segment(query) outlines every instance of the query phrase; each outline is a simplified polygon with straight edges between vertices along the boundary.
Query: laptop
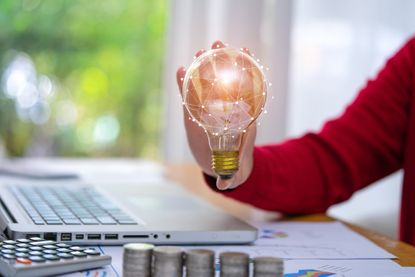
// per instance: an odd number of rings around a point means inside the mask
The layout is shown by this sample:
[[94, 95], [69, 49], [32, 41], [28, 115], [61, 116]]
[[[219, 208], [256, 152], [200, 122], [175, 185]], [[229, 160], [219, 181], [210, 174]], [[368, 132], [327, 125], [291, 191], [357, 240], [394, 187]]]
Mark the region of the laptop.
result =
[[229, 215], [198, 198], [176, 185], [166, 180], [160, 181], [151, 181], [134, 184], [87, 184], [78, 179], [68, 180], [34, 180], [8, 179], [0, 183], [0, 227], [7, 237], [11, 239], [38, 237], [71, 244], [90, 245], [118, 245], [131, 242], [142, 242], [156, 244], [239, 244], [253, 242], [257, 237], [257, 230], [248, 224]]

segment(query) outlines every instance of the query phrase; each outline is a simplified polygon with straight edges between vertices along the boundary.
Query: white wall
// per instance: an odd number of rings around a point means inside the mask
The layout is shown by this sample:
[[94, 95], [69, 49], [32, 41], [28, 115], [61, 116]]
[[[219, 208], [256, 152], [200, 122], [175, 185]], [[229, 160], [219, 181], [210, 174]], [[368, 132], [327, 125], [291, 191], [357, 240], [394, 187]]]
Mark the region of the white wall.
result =
[[[337, 0], [296, 0], [293, 11], [292, 48], [290, 62], [290, 82], [287, 132], [288, 136], [296, 136], [310, 130], [318, 130], [327, 119], [337, 116], [352, 99], [369, 78], [374, 76], [384, 63], [415, 31], [415, 1], [407, 0], [368, 0], [364, 1], [354, 0], [343, 1]], [[330, 209], [331, 215], [371, 228], [396, 237], [401, 188], [401, 174], [396, 174], [354, 195], [351, 200]]]

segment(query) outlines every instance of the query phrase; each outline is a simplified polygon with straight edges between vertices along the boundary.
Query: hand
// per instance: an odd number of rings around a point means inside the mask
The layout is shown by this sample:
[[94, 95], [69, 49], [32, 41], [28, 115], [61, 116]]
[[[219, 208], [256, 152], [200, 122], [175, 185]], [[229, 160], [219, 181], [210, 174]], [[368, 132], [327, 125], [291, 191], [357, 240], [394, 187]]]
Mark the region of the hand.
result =
[[[211, 149], [210, 149], [207, 137], [203, 129], [189, 119], [190, 115], [185, 107], [184, 110], [184, 122], [188, 140], [191, 150], [196, 161], [204, 172], [209, 175], [217, 178], [217, 182], [216, 184], [218, 189], [223, 190], [234, 188], [245, 182], [251, 173], [253, 166], [253, 152], [256, 133], [256, 125], [254, 122], [249, 128], [248, 126], [247, 131], [243, 136], [239, 156], [240, 163], [238, 172], [230, 179], [226, 180], [220, 179], [214, 172], [211, 167]], [[186, 71], [184, 67], [180, 67], [177, 71], [177, 81], [179, 88], [181, 94], [182, 92], [182, 87], [184, 78]], [[221, 41], [217, 41], [212, 44], [212, 49], [220, 48], [224, 48], [225, 46]], [[197, 57], [204, 53], [205, 49], [200, 49], [195, 56]], [[242, 50], [250, 55], [249, 50], [245, 48]]]

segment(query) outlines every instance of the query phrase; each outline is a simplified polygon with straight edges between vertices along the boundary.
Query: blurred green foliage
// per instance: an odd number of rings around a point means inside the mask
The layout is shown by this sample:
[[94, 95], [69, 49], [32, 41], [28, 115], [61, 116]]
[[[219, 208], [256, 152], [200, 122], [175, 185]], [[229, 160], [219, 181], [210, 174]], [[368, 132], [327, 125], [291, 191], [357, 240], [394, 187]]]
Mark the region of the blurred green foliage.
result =
[[[0, 92], [0, 138], [11, 156], [27, 155], [28, 149], [43, 149], [47, 154], [70, 156], [137, 156], [158, 159], [159, 151], [162, 61], [164, 53], [167, 9], [167, 0], [139, 1], [135, 0], [0, 0], [0, 73], [3, 77]], [[23, 116], [19, 116], [16, 99], [7, 96], [5, 89], [7, 81], [6, 70], [15, 57], [25, 54], [33, 61], [37, 76], [47, 76], [53, 83], [53, 93], [45, 99], [50, 107], [50, 115], [47, 121], [40, 124], [35, 124]]]

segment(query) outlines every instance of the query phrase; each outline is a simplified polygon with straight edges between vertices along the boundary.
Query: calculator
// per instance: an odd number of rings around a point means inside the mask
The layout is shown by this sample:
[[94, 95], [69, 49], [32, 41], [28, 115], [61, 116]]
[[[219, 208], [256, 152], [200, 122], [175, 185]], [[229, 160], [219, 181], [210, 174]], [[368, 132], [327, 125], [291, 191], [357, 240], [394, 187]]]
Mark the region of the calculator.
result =
[[102, 253], [94, 248], [86, 248], [78, 246], [73, 246], [63, 243], [59, 243], [52, 240], [47, 240], [36, 237], [27, 239], [7, 240], [0, 242], [0, 275], [5, 277], [14, 276], [18, 277], [41, 276], [48, 276], [90, 269], [104, 266], [111, 264], [111, 257]]

